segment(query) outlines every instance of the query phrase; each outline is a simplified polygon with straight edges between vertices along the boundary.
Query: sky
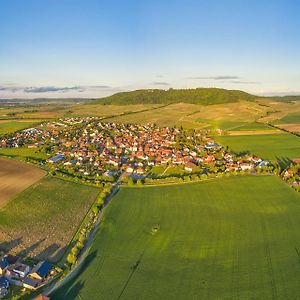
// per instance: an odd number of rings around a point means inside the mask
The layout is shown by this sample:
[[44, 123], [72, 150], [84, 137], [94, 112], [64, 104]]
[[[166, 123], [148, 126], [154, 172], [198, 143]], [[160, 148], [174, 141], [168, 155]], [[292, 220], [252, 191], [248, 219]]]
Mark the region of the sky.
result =
[[205, 0], [30, 0], [0, 0], [0, 98], [77, 97], [101, 97], [121, 91], [145, 88], [181, 88], [214, 87], [244, 90], [251, 93], [262, 95], [300, 94], [300, 1], [296, 0]]

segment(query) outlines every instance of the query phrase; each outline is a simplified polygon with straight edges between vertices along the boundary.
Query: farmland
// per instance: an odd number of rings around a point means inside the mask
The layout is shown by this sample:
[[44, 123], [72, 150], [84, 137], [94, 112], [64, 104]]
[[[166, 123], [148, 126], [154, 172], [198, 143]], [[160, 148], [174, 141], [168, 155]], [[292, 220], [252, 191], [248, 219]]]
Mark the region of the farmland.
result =
[[37, 159], [42, 159], [42, 160], [47, 158], [47, 154], [42, 150], [35, 148], [28, 148], [22, 147], [24, 148], [5, 148], [1, 149], [0, 147], [0, 157], [1, 155], [3, 156], [21, 158], [25, 158], [27, 157]]
[[216, 140], [223, 145], [228, 145], [230, 149], [237, 152], [241, 152], [248, 151], [261, 157], [265, 159], [275, 160], [278, 159], [287, 158], [292, 159], [300, 157], [300, 138], [295, 136], [291, 134], [265, 134], [263, 135], [251, 135], [229, 136], [220, 136], [216, 137]]
[[27, 128], [37, 124], [39, 123], [37, 122], [42, 120], [34, 120], [28, 119], [26, 120], [0, 120], [0, 136], [7, 133], [10, 133]]
[[155, 187], [131, 188], [122, 188], [105, 213], [104, 219], [95, 239], [91, 250], [79, 275], [73, 280], [51, 295], [51, 299], [229, 299], [296, 299], [300, 292], [299, 280], [300, 276], [299, 258], [295, 250], [300, 248], [299, 232], [300, 222], [300, 197], [278, 178], [270, 176], [260, 177], [245, 176], [209, 181], [197, 184], [189, 184]]
[[46, 172], [42, 170], [31, 165], [16, 161], [0, 158], [0, 207], [4, 205], [10, 199], [30, 186], [36, 182], [44, 176], [45, 176]]
[[[51, 177], [45, 177], [7, 203], [0, 211], [0, 248], [12, 251], [16, 253], [21, 253], [26, 256], [36, 257], [40, 259], [48, 258], [55, 261], [59, 259], [64, 249], [70, 241], [78, 226], [98, 194], [100, 190], [99, 189], [65, 181]], [[21, 172], [19, 176], [25, 176]]]

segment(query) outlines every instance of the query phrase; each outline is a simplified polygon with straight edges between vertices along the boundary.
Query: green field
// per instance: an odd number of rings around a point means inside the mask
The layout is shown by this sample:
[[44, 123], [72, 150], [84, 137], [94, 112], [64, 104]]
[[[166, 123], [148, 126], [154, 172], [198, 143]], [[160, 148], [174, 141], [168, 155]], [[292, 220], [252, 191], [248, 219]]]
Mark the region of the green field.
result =
[[300, 262], [295, 248], [300, 249], [300, 197], [276, 176], [254, 177], [247, 176], [221, 179], [194, 184], [135, 188], [122, 188], [105, 212], [104, 220], [98, 232], [86, 261], [79, 274], [67, 284], [51, 295], [51, 299], [276, 299], [297, 299], [300, 293]]
[[12, 120], [1, 120], [0, 123], [0, 135], [2, 135], [8, 133], [12, 133], [16, 131], [31, 127], [39, 123], [40, 120], [28, 120], [24, 121]]
[[299, 114], [295, 115], [291, 114], [289, 114], [284, 117], [280, 119], [273, 122], [272, 123], [276, 125], [276, 124], [280, 125], [278, 124], [300, 124], [300, 116]]
[[47, 154], [43, 151], [36, 148], [5, 148], [1, 149], [0, 147], [0, 156], [3, 155], [1, 156], [17, 157], [24, 158], [28, 157], [38, 159], [46, 159], [48, 158]]
[[50, 257], [55, 260], [59, 257], [63, 250], [69, 242], [83, 218], [98, 194], [100, 189], [69, 182], [51, 177], [46, 177], [41, 180], [8, 202], [0, 211], [0, 248], [9, 249], [17, 253], [22, 252], [31, 256], [37, 256], [44, 259]]
[[251, 135], [229, 136], [215, 136], [216, 141], [225, 146], [229, 146], [229, 148], [236, 152], [240, 152], [249, 151], [254, 154], [264, 159], [273, 160], [280, 159], [284, 159], [288, 158], [291, 159], [300, 157], [300, 138], [295, 136], [291, 134], [267, 134], [263, 135]]

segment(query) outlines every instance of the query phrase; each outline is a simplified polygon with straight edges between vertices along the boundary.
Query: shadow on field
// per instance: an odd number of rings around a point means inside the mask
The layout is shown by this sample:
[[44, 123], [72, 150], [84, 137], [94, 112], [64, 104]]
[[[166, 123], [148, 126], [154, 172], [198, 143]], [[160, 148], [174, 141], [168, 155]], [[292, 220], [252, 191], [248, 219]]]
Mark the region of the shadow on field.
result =
[[58, 250], [60, 248], [58, 244], [55, 243], [51, 245], [45, 248], [45, 249], [35, 256], [35, 259], [38, 260], [45, 260], [45, 259], [49, 260], [53, 260], [53, 257], [54, 255]]
[[94, 260], [97, 255], [97, 251], [94, 251], [88, 255], [84, 261], [84, 262], [80, 269], [74, 277], [70, 278], [68, 282], [57, 290], [57, 291], [50, 295], [51, 299], [63, 300], [64, 299], [75, 299], [77, 297], [84, 286], [84, 281], [78, 279], [91, 264]]
[[8, 251], [8, 252], [17, 247], [22, 243], [22, 238], [18, 238], [7, 242], [4, 242], [0, 243], [0, 249], [7, 251]]
[[30, 255], [33, 251], [39, 247], [39, 245], [45, 241], [45, 239], [42, 239], [38, 241], [30, 246], [26, 248], [25, 248], [17, 254], [17, 256], [26, 257]]
[[65, 252], [67, 247], [65, 246], [66, 247], [59, 248], [59, 250], [55, 253], [53, 253], [49, 259], [51, 261], [55, 262], [59, 261], [61, 257], [62, 257]]
[[284, 169], [289, 166], [292, 162], [292, 160], [290, 158], [286, 157], [276, 157], [276, 159], [281, 169]]

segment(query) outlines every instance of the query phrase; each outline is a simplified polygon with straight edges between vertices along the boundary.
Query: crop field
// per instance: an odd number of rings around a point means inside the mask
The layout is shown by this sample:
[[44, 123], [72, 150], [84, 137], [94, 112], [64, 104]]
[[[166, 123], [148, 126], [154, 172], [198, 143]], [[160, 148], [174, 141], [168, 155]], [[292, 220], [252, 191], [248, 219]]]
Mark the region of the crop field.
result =
[[0, 120], [0, 135], [2, 135], [8, 133], [12, 133], [16, 131], [24, 129], [35, 125], [39, 123], [37, 122], [42, 120], [32, 120], [28, 119], [30, 120]]
[[74, 105], [67, 107], [60, 112], [67, 116], [91, 116], [106, 117], [116, 115], [120, 115], [124, 113], [128, 113], [142, 111], [159, 107], [162, 105], [147, 104], [143, 105], [143, 104], [120, 106], [122, 105], [105, 105], [95, 104], [97, 105], [89, 104], [82, 104], [80, 105]]
[[225, 146], [229, 146], [229, 148], [236, 152], [243, 152], [248, 151], [265, 159], [272, 160], [289, 159], [300, 158], [300, 138], [295, 136], [291, 134], [266, 134], [262, 135], [251, 135], [229, 136], [215, 136], [216, 141]]
[[13, 197], [27, 188], [33, 184], [46, 175], [46, 172], [38, 168], [22, 162], [6, 159], [0, 157], [0, 208], [8, 201]]
[[[186, 115], [188, 115], [198, 111], [200, 106], [199, 105], [183, 103], [176, 103], [153, 110], [127, 115], [117, 117], [105, 120], [109, 122], [128, 123], [144, 124], [151, 123], [155, 123], [160, 126], [172, 126], [181, 122]], [[200, 124], [196, 124], [196, 127], [201, 127]]]
[[51, 177], [46, 177], [41, 180], [23, 192], [19, 194], [0, 209], [0, 249], [10, 250], [15, 253], [20, 253], [26, 256], [35, 257], [39, 259], [49, 259], [55, 261], [60, 258], [65, 248], [73, 236], [86, 213], [96, 198], [99, 192], [99, 188], [90, 187], [65, 181]]
[[78, 276], [52, 294], [50, 299], [278, 299], [296, 299], [300, 293], [300, 261], [296, 250], [300, 249], [299, 229], [300, 225], [300, 197], [277, 177], [267, 176], [261, 177], [248, 176], [226, 178], [194, 184], [187, 184], [168, 186], [133, 188], [122, 188], [105, 212], [105, 216], [86, 261]]
[[264, 114], [267, 109], [266, 107], [262, 107], [255, 103], [242, 102], [211, 105], [206, 106], [186, 103], [180, 103], [172, 104], [162, 108], [146, 112], [137, 113], [132, 115], [121, 116], [107, 120], [110, 121], [125, 123], [135, 123], [140, 124], [151, 123], [155, 123], [161, 126], [172, 126], [176, 125], [185, 127], [186, 128], [214, 128], [215, 124], [221, 124], [221, 129], [225, 129], [233, 127], [247, 124], [247, 122], [252, 122]]
[[294, 114], [289, 114], [280, 119], [273, 122], [273, 124], [300, 124], [300, 114], [292, 115]]
[[0, 156], [14, 157], [19, 158], [25, 158], [27, 157], [36, 159], [40, 159], [44, 160], [48, 158], [47, 154], [42, 150], [38, 148], [25, 148], [21, 147], [19, 148], [0, 148]]

